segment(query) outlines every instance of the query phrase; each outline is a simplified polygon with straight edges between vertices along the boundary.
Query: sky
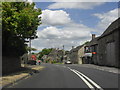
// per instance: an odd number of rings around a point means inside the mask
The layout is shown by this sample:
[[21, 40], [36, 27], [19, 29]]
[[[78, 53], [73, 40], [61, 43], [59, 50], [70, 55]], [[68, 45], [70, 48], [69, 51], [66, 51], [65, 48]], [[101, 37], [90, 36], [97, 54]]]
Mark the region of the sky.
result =
[[57, 2], [57, 0], [52, 1], [54, 2], [35, 2], [36, 5], [35, 8], [41, 8], [42, 10], [42, 14], [38, 16], [41, 17], [42, 24], [39, 26], [37, 30], [37, 34], [38, 38], [33, 40], [32, 41], [32, 47], [38, 49], [38, 51], [40, 51], [44, 48], [57, 48], [62, 49], [63, 44], [65, 49], [66, 50], [70, 50], [72, 47], [73, 46], [75, 47], [81, 45], [87, 41], [89, 41], [91, 40], [91, 36], [92, 34], [96, 34], [96, 36], [100, 36], [106, 29], [110, 24], [118, 18], [118, 2], [76, 2]]

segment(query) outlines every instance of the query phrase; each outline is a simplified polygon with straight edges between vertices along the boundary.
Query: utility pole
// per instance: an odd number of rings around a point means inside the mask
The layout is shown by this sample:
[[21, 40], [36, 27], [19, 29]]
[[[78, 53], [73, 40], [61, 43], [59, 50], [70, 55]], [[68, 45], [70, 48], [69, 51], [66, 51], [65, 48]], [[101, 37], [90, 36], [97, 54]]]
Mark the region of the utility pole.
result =
[[72, 49], [74, 49], [74, 46], [72, 46]]
[[63, 46], [63, 54], [62, 58], [63, 56], [62, 60], [63, 62], [64, 58], [64, 44]]
[[63, 46], [63, 51], [64, 49], [64, 44]]
[[30, 49], [29, 53], [31, 56], [31, 38], [29, 38], [29, 45]]

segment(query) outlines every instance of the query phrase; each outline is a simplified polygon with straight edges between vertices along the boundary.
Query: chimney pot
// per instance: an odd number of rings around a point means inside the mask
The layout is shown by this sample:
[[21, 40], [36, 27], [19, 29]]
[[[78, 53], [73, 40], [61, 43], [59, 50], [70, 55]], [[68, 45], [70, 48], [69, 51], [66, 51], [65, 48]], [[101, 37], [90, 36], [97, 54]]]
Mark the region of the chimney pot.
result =
[[72, 46], [72, 50], [74, 47], [75, 46]]
[[95, 39], [96, 35], [94, 34], [92, 34], [92, 40]]

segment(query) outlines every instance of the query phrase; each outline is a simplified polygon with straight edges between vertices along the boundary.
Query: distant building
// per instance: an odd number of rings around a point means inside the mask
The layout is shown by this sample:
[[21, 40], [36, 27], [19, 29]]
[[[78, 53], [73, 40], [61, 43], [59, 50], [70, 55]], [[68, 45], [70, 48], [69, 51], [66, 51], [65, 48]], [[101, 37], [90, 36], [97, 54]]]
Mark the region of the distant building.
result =
[[85, 45], [85, 44], [72, 49], [71, 51], [70, 49], [69, 56], [69, 57], [72, 63], [77, 64], [82, 64], [83, 63], [82, 59], [84, 55], [84, 49]]
[[51, 49], [53, 50], [49, 53], [48, 57], [50, 60], [54, 60], [57, 61], [57, 49]]
[[43, 55], [42, 58], [42, 59], [45, 63], [48, 59], [48, 55]]
[[28, 60], [28, 53], [23, 54], [20, 58], [21, 58], [21, 64], [27, 64]]
[[63, 56], [63, 50], [60, 50], [55, 48], [53, 49], [52, 50], [49, 54], [47, 58], [49, 62], [50, 61], [62, 62], [64, 54]]
[[63, 50], [58, 50], [57, 53], [58, 60], [56, 61], [61, 62], [64, 60], [64, 54]]
[[65, 51], [65, 53], [63, 59], [63, 63], [64, 63], [69, 60], [70, 60], [69, 54], [70, 56], [69, 52], [70, 53], [69, 51]]

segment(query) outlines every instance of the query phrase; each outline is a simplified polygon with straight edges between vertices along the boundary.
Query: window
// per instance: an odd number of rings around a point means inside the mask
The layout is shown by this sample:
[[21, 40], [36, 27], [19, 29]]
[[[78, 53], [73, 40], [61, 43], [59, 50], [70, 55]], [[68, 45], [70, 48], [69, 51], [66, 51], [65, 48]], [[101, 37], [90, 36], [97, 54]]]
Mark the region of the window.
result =
[[99, 45], [95, 45], [91, 46], [91, 52], [94, 54], [96, 54], [97, 50], [97, 46]]
[[85, 47], [85, 51], [83, 52], [88, 53], [90, 52], [90, 48], [91, 47], [87, 46]]

